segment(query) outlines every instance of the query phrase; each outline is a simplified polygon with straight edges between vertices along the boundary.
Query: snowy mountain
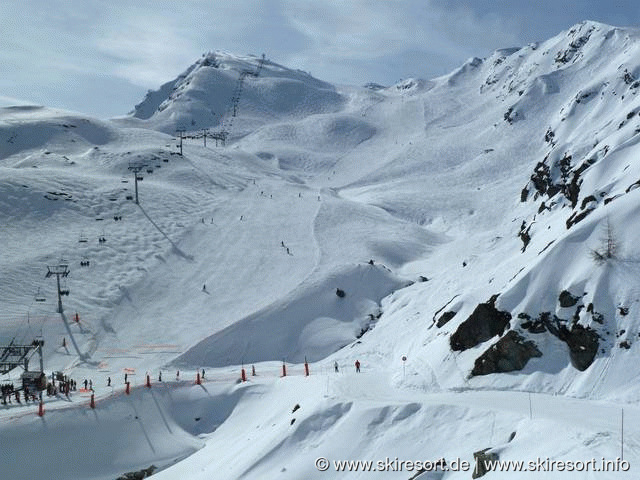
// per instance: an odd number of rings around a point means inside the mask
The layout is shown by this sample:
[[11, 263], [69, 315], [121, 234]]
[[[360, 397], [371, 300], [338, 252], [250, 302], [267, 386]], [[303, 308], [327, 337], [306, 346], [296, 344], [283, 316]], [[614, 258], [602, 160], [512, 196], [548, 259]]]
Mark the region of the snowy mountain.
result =
[[[470, 478], [471, 471], [455, 471], [456, 459], [474, 464], [474, 454], [486, 448], [501, 460], [584, 462], [621, 457], [621, 408], [625, 408], [624, 455], [632, 470], [590, 473], [593, 478], [631, 478], [639, 453], [640, 388], [636, 371], [640, 334], [640, 252], [637, 246], [640, 118], [640, 31], [584, 22], [544, 42], [497, 51], [485, 59], [472, 58], [451, 74], [431, 80], [410, 79], [393, 86], [337, 87], [263, 58], [218, 52], [206, 54], [174, 80], [149, 93], [129, 115], [105, 122], [77, 113], [25, 106], [0, 109], [0, 299], [0, 342], [24, 344], [43, 336], [45, 369], [94, 382], [97, 407], [89, 409], [90, 390], [45, 398], [46, 415], [39, 417], [34, 404], [0, 406], [3, 453], [0, 469], [15, 478], [51, 477], [105, 479], [155, 466], [157, 479]], [[422, 472], [409, 468], [335, 474], [316, 469], [318, 457], [334, 460], [446, 460], [448, 471]], [[57, 313], [57, 285], [47, 270], [68, 264], [62, 315]], [[545, 473], [549, 478], [588, 478], [575, 467], [571, 472]], [[2, 376], [0, 383], [19, 382], [20, 367]], [[124, 392], [124, 373], [134, 386], [129, 396]], [[491, 472], [488, 478], [513, 478], [513, 473]], [[136, 206], [133, 170], [137, 171], [139, 202]], [[202, 386], [193, 384], [202, 369], [207, 370]], [[33, 441], [43, 448], [34, 460]], [[216, 145], [212, 132], [227, 141]]]

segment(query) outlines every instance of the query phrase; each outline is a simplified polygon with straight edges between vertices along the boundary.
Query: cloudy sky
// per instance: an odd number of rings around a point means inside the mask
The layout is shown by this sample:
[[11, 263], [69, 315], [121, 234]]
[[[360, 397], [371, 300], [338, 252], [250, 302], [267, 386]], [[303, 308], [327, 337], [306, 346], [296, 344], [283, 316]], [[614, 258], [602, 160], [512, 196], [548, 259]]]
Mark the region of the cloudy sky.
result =
[[640, 27], [640, 2], [636, 0], [186, 0], [179, 1], [158, 0], [2, 0], [0, 6], [0, 105], [24, 101], [65, 108], [103, 117], [126, 114], [147, 92], [174, 78], [207, 51], [222, 50], [240, 54], [266, 54], [267, 58], [284, 65], [309, 71], [316, 77], [335, 83], [360, 85], [370, 81], [388, 85], [409, 76], [429, 78], [449, 72], [472, 56], [484, 57], [497, 48], [517, 46], [546, 39], [585, 19], [595, 20], [614, 25]]

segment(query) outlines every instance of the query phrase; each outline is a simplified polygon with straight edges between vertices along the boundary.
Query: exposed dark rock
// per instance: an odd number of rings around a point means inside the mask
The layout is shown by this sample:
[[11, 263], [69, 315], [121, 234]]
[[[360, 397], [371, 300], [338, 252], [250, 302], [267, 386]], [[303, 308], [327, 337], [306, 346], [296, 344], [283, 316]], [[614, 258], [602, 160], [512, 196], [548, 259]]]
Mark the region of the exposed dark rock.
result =
[[520, 326], [522, 329], [526, 330], [530, 333], [537, 334], [545, 332], [546, 330], [544, 322], [539, 319], [533, 320], [528, 320], [522, 323]]
[[630, 349], [630, 345], [631, 346], [627, 340], [623, 340], [625, 341], [620, 342], [619, 347], [621, 348], [628, 349], [626, 350]]
[[569, 229], [574, 225], [578, 223], [588, 216], [591, 213], [595, 210], [595, 208], [591, 208], [591, 209], [584, 210], [584, 211], [580, 213], [576, 212], [573, 213], [566, 222], [566, 228]]
[[572, 208], [575, 208], [578, 200], [580, 189], [580, 185], [582, 184], [582, 180], [580, 180], [580, 173], [574, 172], [573, 178], [569, 184], [564, 186], [564, 193], [566, 198], [571, 202]]
[[597, 202], [597, 200], [595, 196], [594, 195], [590, 195], [586, 197], [582, 200], [581, 207], [580, 207], [583, 211], [584, 209], [588, 203], [593, 202]]
[[640, 179], [629, 186], [625, 191], [625, 193], [628, 193], [633, 190], [639, 187], [640, 185]]
[[598, 341], [599, 337], [597, 333], [588, 327], [584, 327], [580, 324], [576, 324], [569, 330], [565, 328], [561, 328], [559, 338], [567, 343], [569, 347], [572, 365], [580, 371], [586, 370], [592, 363], [598, 350]]
[[516, 110], [514, 113], [514, 107], [512, 106], [504, 113], [503, 118], [506, 121], [510, 124], [514, 124], [513, 123], [519, 116], [519, 114]]
[[521, 250], [524, 253], [531, 239], [530, 232], [531, 225], [527, 226], [526, 221], [523, 220], [518, 235], [522, 242], [523, 242], [523, 246]]
[[440, 312], [441, 312], [451, 304], [455, 298], [459, 297], [459, 294], [456, 294], [444, 305], [438, 310], [434, 313], [433, 317], [433, 321], [431, 326], [437, 322], [436, 318]]
[[569, 328], [566, 321], [559, 318], [549, 312], [542, 312], [537, 319], [530, 323], [537, 326], [540, 321], [549, 332], [568, 345], [570, 352], [570, 357], [572, 365], [580, 371], [586, 370], [592, 363], [598, 350], [598, 344], [599, 336], [593, 329], [574, 323]]
[[442, 314], [439, 319], [438, 319], [436, 324], [437, 328], [441, 328], [443, 326], [455, 316], [457, 312], [453, 311], [447, 311]]
[[130, 472], [124, 474], [116, 478], [116, 480], [141, 480], [145, 478], [151, 477], [153, 473], [157, 468], [154, 464], [149, 467], [138, 471]]
[[473, 376], [522, 370], [530, 358], [543, 356], [533, 341], [527, 341], [515, 331], [511, 330], [487, 350], [482, 355], [476, 359], [473, 369], [471, 373]]
[[521, 196], [520, 201], [522, 202], [526, 202], [529, 194], [529, 190], [525, 187], [526, 188], [523, 188], [521, 192]]
[[483, 476], [490, 471], [490, 467], [489, 462], [494, 462], [500, 459], [497, 453], [491, 452], [487, 453], [491, 448], [486, 448], [484, 449], [473, 453], [475, 462], [474, 469], [472, 474], [472, 478], [475, 479]]
[[559, 296], [559, 302], [561, 307], [564, 308], [572, 307], [576, 305], [580, 298], [580, 297], [572, 295], [569, 291], [563, 290]]
[[[546, 193], [551, 185], [552, 185], [549, 166], [545, 163], [547, 160], [538, 163], [534, 169], [534, 173], [532, 174], [530, 179], [534, 187], [539, 194], [542, 195]], [[550, 198], [553, 195], [549, 195]]]
[[457, 351], [462, 351], [475, 346], [497, 335], [502, 335], [511, 318], [511, 313], [504, 311], [500, 311], [496, 309], [495, 305], [498, 295], [494, 295], [488, 302], [477, 305], [473, 312], [465, 321], [461, 323], [456, 331], [450, 336], [450, 345], [452, 350]]
[[619, 313], [621, 316], [625, 316], [629, 313], [629, 309], [628, 307], [620, 306], [622, 307], [618, 307]]
[[577, 323], [579, 321], [580, 317], [580, 312], [584, 309], [584, 305], [580, 304], [576, 309], [572, 317], [573, 323]]
[[341, 298], [345, 297], [345, 293], [343, 289], [337, 288], [336, 291], [336, 295]]
[[545, 134], [545, 142], [550, 143], [552, 143], [555, 135], [551, 129], [550, 126]]
[[626, 69], [625, 69], [623, 78], [626, 84], [629, 85], [633, 85], [636, 80], [634, 76]]

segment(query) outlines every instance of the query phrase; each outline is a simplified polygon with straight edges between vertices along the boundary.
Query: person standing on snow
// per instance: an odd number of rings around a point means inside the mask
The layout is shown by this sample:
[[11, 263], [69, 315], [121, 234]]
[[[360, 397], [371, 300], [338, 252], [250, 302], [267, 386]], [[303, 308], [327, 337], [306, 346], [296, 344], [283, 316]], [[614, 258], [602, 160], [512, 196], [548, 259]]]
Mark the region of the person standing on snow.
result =
[[359, 360], [356, 360], [355, 363], [356, 372], [359, 373], [360, 373], [360, 364]]
[[337, 361], [334, 361], [334, 369], [335, 373], [338, 373], [339, 371], [339, 366]]

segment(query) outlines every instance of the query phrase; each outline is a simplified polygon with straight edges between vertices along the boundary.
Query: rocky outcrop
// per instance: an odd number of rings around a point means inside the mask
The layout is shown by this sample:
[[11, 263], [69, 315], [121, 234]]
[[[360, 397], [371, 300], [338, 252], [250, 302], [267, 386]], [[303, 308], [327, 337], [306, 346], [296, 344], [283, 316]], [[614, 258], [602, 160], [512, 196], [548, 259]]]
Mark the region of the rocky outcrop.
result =
[[476, 359], [473, 369], [471, 373], [474, 376], [522, 370], [530, 359], [536, 357], [540, 357], [543, 355], [532, 340], [526, 340], [514, 330], [508, 332], [497, 342]]
[[452, 350], [457, 351], [464, 351], [492, 338], [497, 335], [502, 335], [508, 324], [511, 319], [511, 313], [504, 311], [499, 311], [495, 306], [498, 295], [494, 295], [488, 302], [477, 305], [473, 312], [458, 328], [450, 337], [450, 345]]
[[453, 311], [447, 311], [442, 314], [439, 318], [436, 323], [437, 328], [441, 328], [443, 326], [455, 316], [457, 312]]
[[599, 340], [598, 334], [592, 329], [578, 324], [574, 324], [569, 328], [554, 315], [554, 322], [550, 319], [547, 312], [546, 316], [540, 315], [548, 331], [567, 344], [569, 348], [571, 363], [578, 370], [583, 371], [587, 369], [592, 363], [598, 350]]
[[149, 467], [138, 471], [126, 473], [118, 477], [116, 480], [141, 480], [152, 476], [153, 473], [157, 468], [154, 464]]
[[572, 295], [569, 291], [563, 290], [559, 296], [559, 302], [561, 307], [564, 308], [572, 307], [576, 305], [580, 298], [580, 297]]

